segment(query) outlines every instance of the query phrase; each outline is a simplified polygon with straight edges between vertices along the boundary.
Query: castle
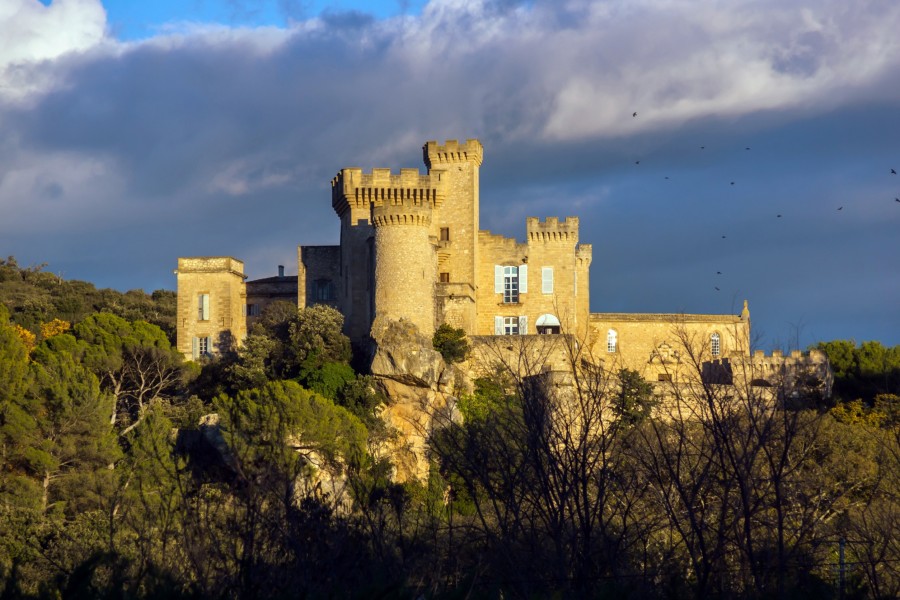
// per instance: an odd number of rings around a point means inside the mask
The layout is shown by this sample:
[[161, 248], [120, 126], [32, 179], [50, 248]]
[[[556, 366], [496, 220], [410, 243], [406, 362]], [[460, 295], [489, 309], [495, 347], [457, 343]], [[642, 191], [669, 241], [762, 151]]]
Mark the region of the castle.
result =
[[[686, 338], [696, 345], [710, 365], [729, 361], [786, 367], [784, 356], [750, 355], [750, 314], [746, 301], [739, 315], [591, 313], [589, 300], [592, 245], [579, 243], [579, 218], [527, 218], [525, 242], [479, 230], [479, 172], [483, 159], [483, 146], [477, 139], [461, 143], [450, 139], [442, 145], [430, 140], [422, 149], [427, 173], [403, 168], [397, 175], [379, 167], [366, 174], [359, 168], [343, 168], [332, 180], [332, 206], [341, 223], [339, 246], [299, 246], [297, 276], [286, 276], [281, 266], [277, 277], [246, 281], [242, 261], [229, 257], [179, 258], [177, 271], [178, 297], [177, 346], [189, 360], [219, 351], [225, 344], [240, 343], [264, 306], [280, 298], [295, 301], [300, 308], [322, 303], [333, 306], [345, 315], [345, 332], [354, 342], [366, 339], [376, 319], [411, 321], [429, 338], [441, 323], [451, 324], [476, 339], [480, 336], [571, 334], [578, 340], [587, 340], [592, 355], [611, 367], [635, 369], [651, 382], [677, 379]], [[824, 354], [792, 355], [790, 368], [811, 367], [823, 373], [823, 384], [830, 390], [830, 374]]]

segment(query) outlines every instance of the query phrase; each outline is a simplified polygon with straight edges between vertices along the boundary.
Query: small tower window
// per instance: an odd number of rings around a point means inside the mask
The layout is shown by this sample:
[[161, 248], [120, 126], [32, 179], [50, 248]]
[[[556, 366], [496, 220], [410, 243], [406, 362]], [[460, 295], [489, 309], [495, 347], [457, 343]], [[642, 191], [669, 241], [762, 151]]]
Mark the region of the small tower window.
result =
[[713, 357], [719, 357], [721, 352], [720, 338], [719, 333], [713, 333], [711, 336], [711, 352]]
[[450, 281], [450, 276], [449, 272], [441, 272], [439, 275], [439, 281], [442, 283], [449, 283]]
[[609, 353], [613, 353], [617, 352], [617, 332], [613, 329], [609, 329], [607, 335], [607, 349]]
[[440, 241], [450, 241], [450, 238], [449, 227], [444, 227], [440, 228]]
[[203, 321], [208, 321], [210, 318], [210, 314], [209, 293], [203, 293], [198, 295], [198, 320]]
[[334, 299], [334, 287], [332, 281], [329, 279], [319, 279], [314, 282], [314, 297], [317, 302], [326, 302]]

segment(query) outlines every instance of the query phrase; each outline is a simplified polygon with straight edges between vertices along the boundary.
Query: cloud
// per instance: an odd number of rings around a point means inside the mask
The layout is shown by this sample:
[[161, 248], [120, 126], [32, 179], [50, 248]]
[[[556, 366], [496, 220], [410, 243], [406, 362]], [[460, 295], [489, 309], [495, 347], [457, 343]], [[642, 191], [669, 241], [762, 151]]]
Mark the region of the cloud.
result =
[[56, 0], [47, 6], [36, 0], [5, 0], [0, 6], [0, 38], [3, 42], [0, 46], [0, 99], [19, 99], [46, 88], [48, 81], [40, 77], [41, 71], [34, 68], [35, 64], [56, 59], [69, 53], [86, 51], [105, 40], [106, 15], [100, 0]]

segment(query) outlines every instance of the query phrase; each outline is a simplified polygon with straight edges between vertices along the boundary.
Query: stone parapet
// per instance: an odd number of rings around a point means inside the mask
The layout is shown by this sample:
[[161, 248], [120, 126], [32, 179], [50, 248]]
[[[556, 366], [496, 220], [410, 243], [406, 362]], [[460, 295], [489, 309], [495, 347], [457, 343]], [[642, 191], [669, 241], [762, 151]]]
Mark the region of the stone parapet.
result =
[[529, 243], [538, 242], [561, 242], [571, 244], [577, 244], [578, 240], [579, 219], [576, 217], [567, 217], [562, 223], [555, 217], [548, 217], [542, 222], [538, 217], [528, 217], [526, 221], [526, 238]]
[[423, 148], [423, 156], [425, 164], [429, 169], [438, 168], [442, 165], [464, 162], [471, 162], [481, 166], [483, 159], [483, 147], [480, 141], [476, 139], [469, 139], [461, 145], [457, 140], [448, 140], [441, 146], [435, 141], [427, 141]]
[[440, 171], [423, 175], [416, 169], [401, 169], [400, 174], [392, 174], [390, 169], [375, 169], [370, 173], [363, 173], [361, 168], [343, 168], [332, 180], [332, 206], [339, 217], [351, 209], [397, 203], [428, 204], [438, 207], [442, 205], [446, 196], [446, 176]]
[[244, 274], [244, 265], [242, 261], [232, 257], [179, 257], [176, 274], [199, 273], [219, 273], [228, 272], [246, 278]]

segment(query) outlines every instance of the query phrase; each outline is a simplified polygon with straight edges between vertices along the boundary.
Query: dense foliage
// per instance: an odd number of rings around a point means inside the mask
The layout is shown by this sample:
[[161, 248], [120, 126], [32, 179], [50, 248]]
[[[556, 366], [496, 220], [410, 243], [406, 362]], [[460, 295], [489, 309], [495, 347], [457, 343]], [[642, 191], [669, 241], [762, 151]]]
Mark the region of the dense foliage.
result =
[[124, 293], [111, 289], [98, 289], [91, 283], [75, 280], [66, 280], [62, 276], [44, 270], [46, 265], [21, 267], [13, 256], [0, 260], [0, 301], [7, 307], [12, 322], [44, 339], [43, 329], [55, 319], [65, 322], [79, 322], [93, 313], [107, 312], [131, 321], [142, 320], [155, 325], [164, 331], [171, 343], [175, 340], [176, 293], [169, 290], [157, 290], [149, 294], [141, 290], [132, 290]]
[[[386, 401], [373, 377], [354, 372], [340, 314], [328, 307], [269, 306], [238, 351], [198, 364], [183, 361], [159, 326], [109, 310], [75, 313], [21, 311], [23, 303], [3, 295], [0, 307], [0, 587], [5, 597], [234, 598], [320, 597], [889, 598], [900, 596], [900, 420], [895, 348], [839, 341], [820, 345], [834, 361], [839, 400], [828, 408], [812, 397], [781, 405], [774, 388], [706, 385], [688, 347], [684, 367], [698, 375], [689, 385], [672, 386], [664, 397], [633, 370], [608, 371], [571, 347], [572, 374], [561, 381], [549, 373], [526, 373], [501, 361], [458, 398], [458, 412], [431, 432], [431, 473], [426, 481], [395, 483], [381, 443], [394, 435], [379, 417]], [[449, 331], [445, 349], [464, 339]], [[1, 265], [21, 279], [23, 269]]]

